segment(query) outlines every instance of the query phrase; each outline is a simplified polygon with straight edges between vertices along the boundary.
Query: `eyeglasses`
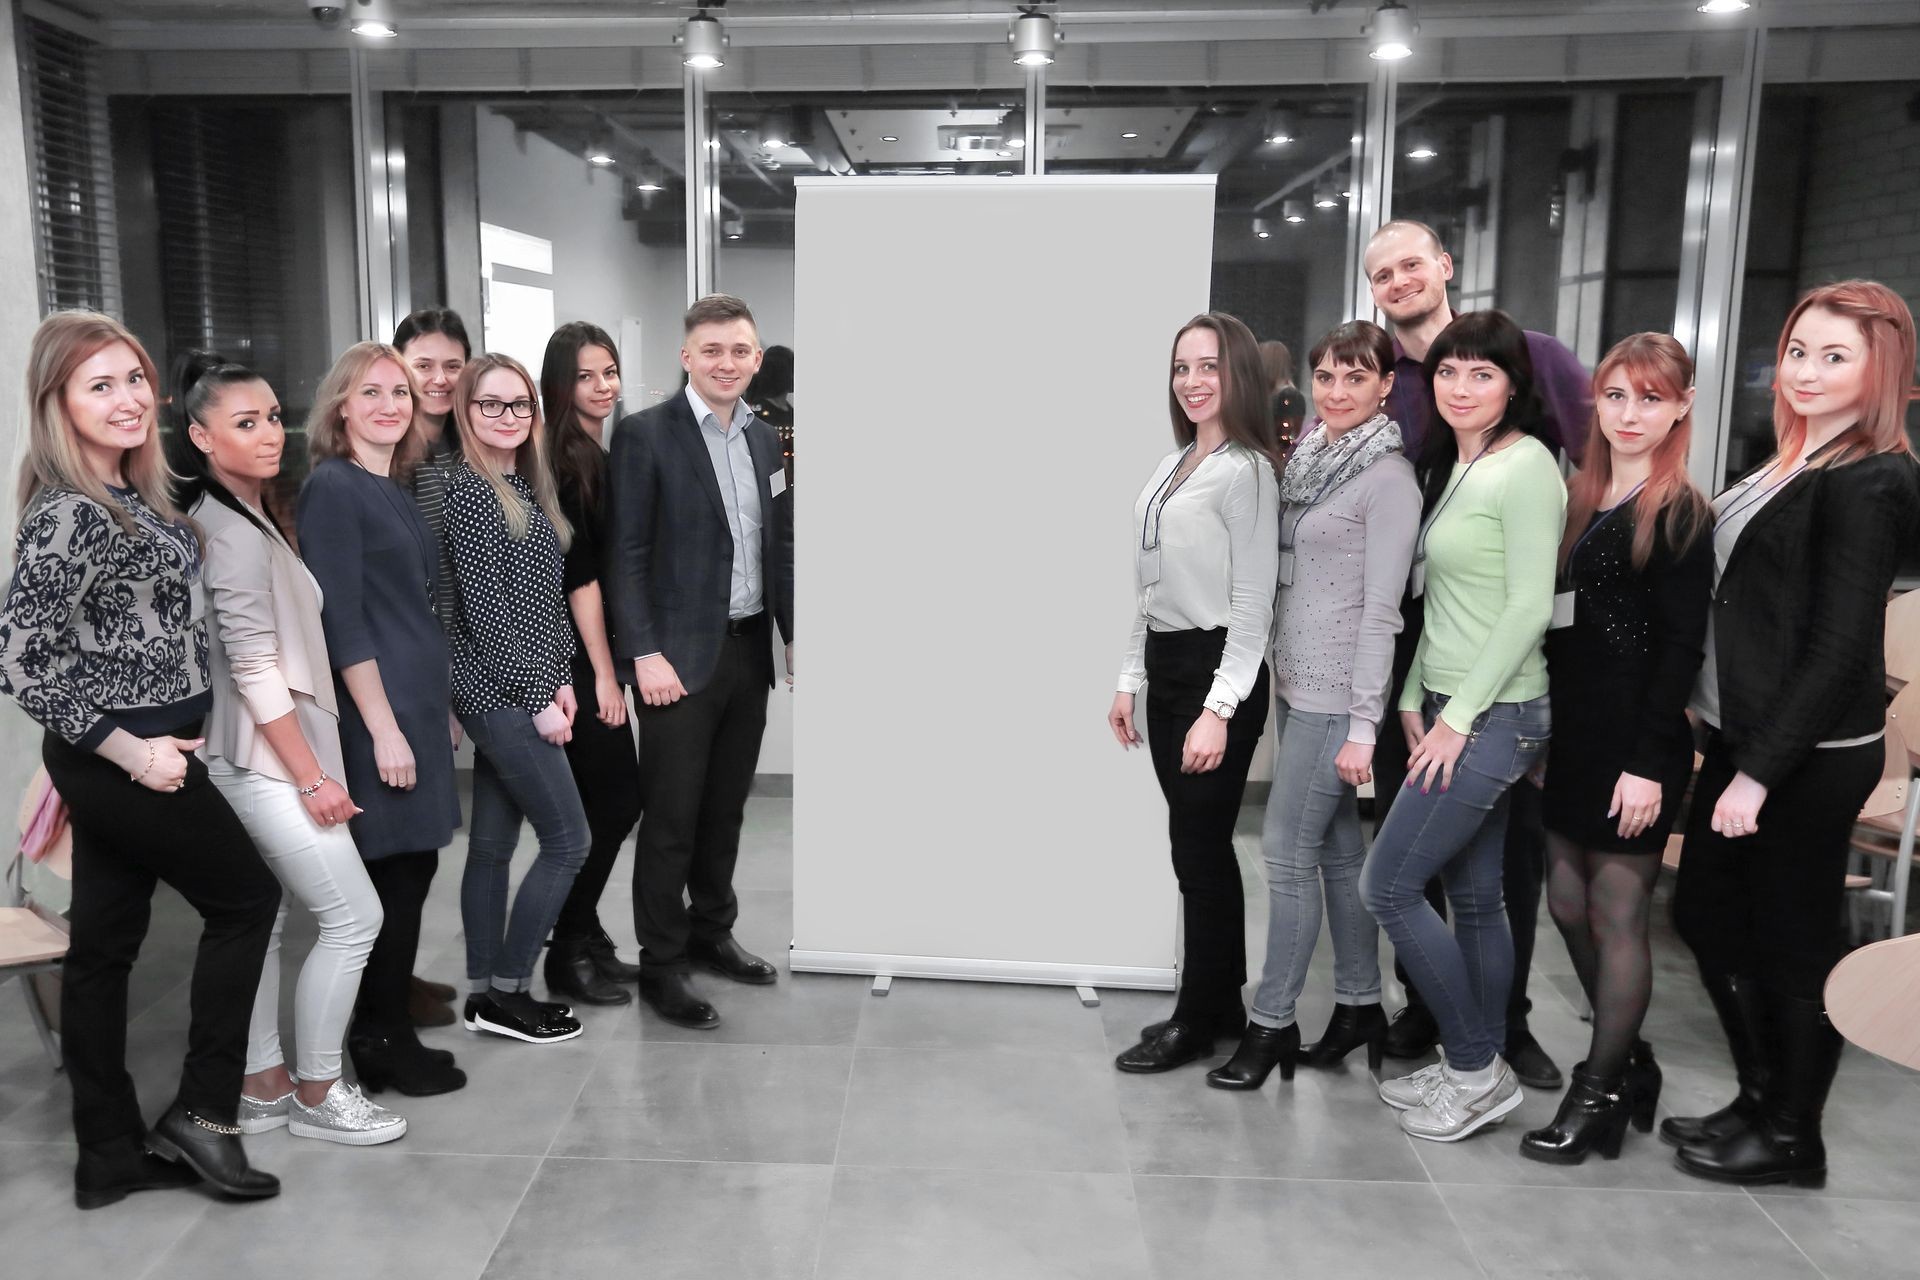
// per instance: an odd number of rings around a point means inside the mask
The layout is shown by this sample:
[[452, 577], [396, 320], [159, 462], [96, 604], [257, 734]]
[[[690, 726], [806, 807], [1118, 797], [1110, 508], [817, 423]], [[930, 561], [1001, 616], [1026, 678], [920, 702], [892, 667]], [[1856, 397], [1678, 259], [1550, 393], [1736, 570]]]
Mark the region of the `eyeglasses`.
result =
[[493, 399], [481, 399], [470, 402], [484, 417], [491, 418], [499, 418], [510, 409], [515, 418], [530, 419], [534, 412], [534, 403], [528, 399], [519, 399], [509, 402]]

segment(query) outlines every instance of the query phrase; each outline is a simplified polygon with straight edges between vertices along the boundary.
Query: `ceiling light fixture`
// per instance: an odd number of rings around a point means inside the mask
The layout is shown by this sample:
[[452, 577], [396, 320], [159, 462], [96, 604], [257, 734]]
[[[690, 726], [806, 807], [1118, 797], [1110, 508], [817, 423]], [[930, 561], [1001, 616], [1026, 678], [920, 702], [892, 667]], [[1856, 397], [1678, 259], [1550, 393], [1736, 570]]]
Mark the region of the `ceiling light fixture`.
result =
[[380, 39], [397, 37], [397, 29], [391, 22], [376, 20], [364, 19], [357, 20], [350, 25], [352, 33], [363, 37]]
[[895, 143], [900, 140], [898, 135], [881, 135], [880, 141], [884, 143]]
[[1740, 12], [1752, 7], [1747, 0], [1705, 0], [1697, 5], [1698, 12], [1709, 14], [1727, 14]]
[[1422, 138], [1415, 140], [1406, 153], [1407, 158], [1419, 161], [1424, 161], [1432, 159], [1438, 156], [1439, 152], [1429, 139]]
[[1252, 231], [1256, 237], [1264, 240], [1271, 237], [1271, 230], [1266, 219], [1262, 217], [1257, 216], [1252, 219]]
[[1364, 32], [1370, 39], [1370, 57], [1376, 60], [1391, 61], [1405, 59], [1411, 56], [1414, 37], [1418, 30], [1418, 25], [1411, 10], [1396, 0], [1385, 0], [1375, 10]]
[[1024, 137], [1015, 135], [1005, 138], [1005, 147], [1014, 150], [1022, 149], [1027, 145]]
[[704, 11], [685, 20], [682, 31], [675, 39], [682, 47], [684, 66], [698, 70], [718, 69], [724, 65], [724, 52], [730, 41], [721, 23]]
[[1054, 62], [1057, 45], [1063, 38], [1054, 20], [1045, 14], [1023, 10], [1012, 23], [1008, 37], [1015, 64], [1023, 68], [1036, 68], [1048, 66]]
[[1124, 131], [1121, 135], [1122, 140], [1132, 140], [1136, 139], [1140, 136], [1138, 132], [1134, 131]]
[[736, 241], [744, 238], [745, 226], [743, 218], [735, 217], [723, 221], [722, 228], [725, 238], [730, 241]]
[[661, 172], [655, 166], [642, 166], [636, 185], [636, 190], [649, 193], [664, 190], [665, 186]]
[[1282, 215], [1285, 222], [1292, 224], [1304, 223], [1307, 219], [1304, 202], [1294, 198], [1287, 198], [1282, 205]]
[[615, 160], [613, 156], [602, 151], [595, 151], [589, 154], [587, 158], [590, 164], [600, 167], [609, 167], [615, 164]]
[[1290, 144], [1294, 139], [1294, 132], [1290, 121], [1285, 113], [1277, 110], [1268, 112], [1264, 132], [1266, 142], [1271, 145], [1280, 146]]
[[1316, 190], [1314, 197], [1314, 203], [1317, 208], [1328, 209], [1339, 207], [1340, 197], [1331, 186], [1325, 186]]

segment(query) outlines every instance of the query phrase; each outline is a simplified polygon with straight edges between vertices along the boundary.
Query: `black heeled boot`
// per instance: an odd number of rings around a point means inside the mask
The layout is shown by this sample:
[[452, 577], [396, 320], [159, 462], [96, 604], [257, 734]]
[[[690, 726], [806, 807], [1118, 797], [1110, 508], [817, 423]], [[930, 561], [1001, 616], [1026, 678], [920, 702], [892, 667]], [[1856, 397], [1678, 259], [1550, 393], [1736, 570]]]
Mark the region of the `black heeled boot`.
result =
[[1323, 1068], [1339, 1065], [1354, 1048], [1365, 1044], [1369, 1069], [1377, 1075], [1382, 1068], [1389, 1023], [1381, 1005], [1377, 1002], [1364, 1005], [1336, 1004], [1326, 1029], [1318, 1040], [1301, 1048], [1299, 1059], [1302, 1065]]
[[97, 1209], [123, 1200], [130, 1193], [147, 1190], [181, 1188], [196, 1184], [200, 1179], [190, 1167], [166, 1161], [148, 1152], [137, 1138], [124, 1137], [110, 1142], [82, 1145], [75, 1171], [75, 1203], [80, 1210]]
[[1773, 1002], [1775, 1059], [1770, 1079], [1757, 1112], [1743, 1129], [1709, 1143], [1682, 1146], [1675, 1161], [1687, 1173], [1709, 1180], [1749, 1185], [1787, 1182], [1803, 1188], [1823, 1188], [1826, 1180], [1826, 1155], [1821, 1133], [1821, 1117], [1844, 1044], [1827, 1019], [1821, 1001], [1781, 996]]
[[1630, 1048], [1625, 1075], [1624, 1087], [1631, 1105], [1631, 1119], [1634, 1127], [1641, 1133], [1651, 1132], [1663, 1083], [1663, 1072], [1654, 1058], [1652, 1046], [1644, 1040], [1636, 1039]]
[[1617, 1159], [1633, 1107], [1633, 1100], [1626, 1092], [1625, 1077], [1602, 1078], [1588, 1073], [1584, 1061], [1573, 1069], [1571, 1082], [1551, 1125], [1524, 1134], [1519, 1149], [1524, 1157], [1544, 1163], [1567, 1165], [1580, 1164], [1595, 1149], [1606, 1159]]
[[252, 1168], [240, 1139], [239, 1125], [213, 1121], [192, 1113], [177, 1100], [149, 1131], [145, 1141], [148, 1150], [163, 1160], [185, 1165], [211, 1186], [231, 1197], [253, 1199], [274, 1197], [280, 1192], [280, 1182], [274, 1175]]
[[1696, 1117], [1670, 1117], [1660, 1124], [1660, 1138], [1672, 1146], [1698, 1145], [1729, 1137], [1746, 1128], [1758, 1110], [1769, 1076], [1766, 1011], [1760, 991], [1752, 979], [1733, 975], [1703, 973], [1702, 981], [1726, 1034], [1735, 1069], [1739, 1092], [1733, 1101], [1713, 1113]]
[[621, 1006], [632, 1002], [633, 993], [609, 980], [601, 971], [590, 949], [590, 940], [580, 937], [564, 938], [556, 934], [549, 942], [544, 963], [544, 977], [550, 993], [570, 1001], [602, 1006]]
[[619, 959], [613, 942], [602, 927], [586, 938], [585, 945], [595, 968], [603, 978], [612, 983], [637, 983], [641, 971], [637, 964], [629, 964]]
[[407, 1096], [433, 1096], [462, 1089], [467, 1081], [465, 1073], [456, 1066], [451, 1052], [426, 1048], [409, 1034], [404, 1036], [376, 1033], [356, 1027], [346, 1046], [359, 1082], [368, 1094], [378, 1094], [390, 1087]]
[[1207, 1073], [1206, 1080], [1210, 1087], [1229, 1090], [1257, 1090], [1277, 1064], [1283, 1080], [1292, 1080], [1300, 1046], [1300, 1035], [1297, 1023], [1281, 1028], [1270, 1028], [1249, 1021], [1235, 1051], [1227, 1063]]

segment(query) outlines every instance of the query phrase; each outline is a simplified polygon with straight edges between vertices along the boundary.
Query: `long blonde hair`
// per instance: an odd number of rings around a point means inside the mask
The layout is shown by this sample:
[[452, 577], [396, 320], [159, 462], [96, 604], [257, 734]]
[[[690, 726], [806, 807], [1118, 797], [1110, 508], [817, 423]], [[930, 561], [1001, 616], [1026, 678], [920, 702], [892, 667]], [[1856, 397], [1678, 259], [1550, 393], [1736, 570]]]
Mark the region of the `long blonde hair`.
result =
[[1877, 453], [1912, 454], [1904, 424], [1907, 402], [1915, 396], [1911, 383], [1916, 357], [1915, 319], [1902, 296], [1875, 280], [1852, 279], [1817, 287], [1802, 298], [1790, 312], [1780, 334], [1776, 355], [1773, 416], [1778, 457], [1788, 464], [1798, 458], [1806, 438], [1807, 420], [1794, 408], [1776, 373], [1785, 357], [1795, 323], [1808, 310], [1818, 308], [1854, 321], [1865, 343], [1863, 399], [1858, 420], [1836, 439], [1839, 446], [1813, 466], [1838, 465]]
[[525, 539], [531, 517], [522, 495], [510, 485], [494, 456], [494, 450], [477, 437], [471, 419], [471, 403], [480, 378], [501, 368], [517, 375], [525, 386], [532, 413], [528, 435], [515, 451], [515, 469], [531, 484], [537, 504], [553, 528], [563, 551], [570, 546], [572, 529], [560, 507], [537, 384], [525, 366], [507, 355], [486, 353], [465, 365], [454, 392], [453, 416], [458, 430], [465, 464], [488, 482], [495, 492], [512, 539]]
[[58, 311], [41, 322], [31, 340], [26, 373], [28, 443], [18, 479], [18, 520], [24, 520], [37, 496], [49, 488], [74, 490], [105, 508], [129, 535], [137, 531], [136, 519], [85, 463], [64, 402], [66, 384], [82, 364], [114, 343], [126, 343], [134, 353], [152, 394], [148, 431], [142, 443], [126, 451], [124, 470], [127, 483], [162, 520], [180, 524], [184, 519], [174, 500], [173, 485], [177, 480], [166, 464], [157, 417], [158, 401], [162, 393], [157, 371], [147, 351], [126, 327], [110, 316], [90, 311]]
[[427, 453], [427, 444], [418, 411], [419, 395], [416, 381], [405, 360], [393, 346], [369, 341], [357, 343], [341, 354], [318, 387], [315, 402], [305, 425], [311, 465], [336, 458], [353, 459], [352, 445], [343, 415], [347, 399], [365, 380], [373, 365], [384, 359], [392, 361], [406, 378], [410, 395], [410, 417], [407, 433], [395, 446], [388, 474], [401, 485], [410, 484], [414, 471]]

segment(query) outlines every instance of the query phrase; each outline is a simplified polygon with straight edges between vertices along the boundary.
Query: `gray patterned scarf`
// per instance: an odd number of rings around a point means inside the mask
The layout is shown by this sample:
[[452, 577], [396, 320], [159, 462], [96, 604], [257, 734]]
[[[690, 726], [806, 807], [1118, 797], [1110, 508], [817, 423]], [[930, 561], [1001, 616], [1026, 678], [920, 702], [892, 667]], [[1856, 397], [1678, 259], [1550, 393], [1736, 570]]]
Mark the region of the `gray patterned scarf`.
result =
[[1296, 447], [1289, 460], [1281, 484], [1281, 498], [1288, 503], [1312, 504], [1359, 474], [1380, 457], [1402, 449], [1402, 438], [1398, 425], [1381, 412], [1343, 434], [1339, 440], [1330, 443], [1323, 423], [1317, 424]]

